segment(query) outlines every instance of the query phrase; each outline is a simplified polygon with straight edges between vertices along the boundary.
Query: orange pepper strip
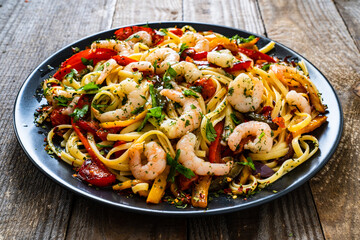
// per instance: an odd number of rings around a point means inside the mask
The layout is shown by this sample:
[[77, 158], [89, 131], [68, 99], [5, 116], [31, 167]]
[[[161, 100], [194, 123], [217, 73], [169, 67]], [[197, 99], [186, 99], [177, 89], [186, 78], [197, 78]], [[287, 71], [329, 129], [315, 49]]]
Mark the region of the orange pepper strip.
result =
[[210, 176], [201, 176], [199, 179], [199, 181], [195, 186], [193, 189], [192, 194], [191, 202], [193, 207], [195, 207], [206, 208], [208, 203], [208, 192], [212, 177]]
[[310, 132], [314, 131], [314, 130], [322, 125], [327, 119], [327, 117], [325, 116], [316, 116], [307, 126], [292, 133], [293, 135], [293, 137], [295, 137], [301, 134]]
[[148, 203], [158, 204], [163, 196], [164, 195], [167, 183], [167, 177], [170, 171], [170, 166], [167, 166], [163, 172], [157, 177], [155, 179], [153, 184], [146, 201]]

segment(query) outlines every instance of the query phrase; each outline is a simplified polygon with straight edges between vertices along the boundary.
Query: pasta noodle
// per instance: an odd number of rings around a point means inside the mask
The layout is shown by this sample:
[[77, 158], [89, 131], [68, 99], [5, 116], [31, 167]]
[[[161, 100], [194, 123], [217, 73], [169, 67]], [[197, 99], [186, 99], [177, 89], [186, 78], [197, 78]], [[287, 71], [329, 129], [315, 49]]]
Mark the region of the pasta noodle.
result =
[[309, 133], [326, 122], [325, 109], [317, 90], [308, 77], [308, 71], [303, 60], [294, 66], [284, 60], [276, 59], [266, 54], [276, 46], [272, 41], [258, 51], [256, 44], [259, 39], [253, 36], [241, 37], [237, 35], [230, 38], [214, 32], [198, 32], [192, 27], [156, 29], [135, 26], [120, 29], [115, 32], [116, 39], [99, 40], [91, 44], [90, 48], [79, 52], [63, 62], [55, 75], [43, 81], [42, 86], [48, 105], [39, 110], [36, 124], [51, 124], [52, 128], [48, 133], [46, 150], [75, 168], [77, 177], [87, 183], [99, 187], [112, 186], [114, 191], [126, 191], [145, 197], [147, 203], [156, 204], [163, 200], [180, 207], [190, 205], [203, 208], [207, 206], [209, 192], [221, 191], [235, 198], [239, 195], [248, 196], [274, 182], [313, 156], [318, 149], [318, 140]]

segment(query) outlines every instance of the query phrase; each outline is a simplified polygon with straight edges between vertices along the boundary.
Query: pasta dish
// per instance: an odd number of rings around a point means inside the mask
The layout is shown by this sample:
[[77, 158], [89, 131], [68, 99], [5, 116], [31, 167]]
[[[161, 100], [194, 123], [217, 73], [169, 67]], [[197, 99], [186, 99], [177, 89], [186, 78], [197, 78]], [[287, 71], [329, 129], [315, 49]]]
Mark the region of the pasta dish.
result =
[[190, 26], [156, 29], [145, 26], [119, 28], [111, 39], [97, 40], [84, 50], [73, 48], [74, 55], [64, 60], [55, 74], [42, 82], [43, 95], [49, 103], [37, 110], [36, 124], [52, 125], [46, 139], [46, 150], [75, 169], [74, 177], [94, 187], [111, 188], [115, 191], [126, 194], [136, 194], [146, 199], [146, 203], [157, 204], [164, 200], [181, 208], [189, 206], [204, 208], [208, 207], [209, 193], [220, 192], [233, 198], [249, 196], [271, 184], [313, 156], [319, 147], [317, 138], [310, 133], [326, 122], [326, 108], [316, 87], [311, 81], [304, 61], [295, 62], [267, 55], [275, 46], [274, 41], [259, 49], [256, 44], [260, 38], [253, 36], [227, 36], [211, 31], [198, 32]]

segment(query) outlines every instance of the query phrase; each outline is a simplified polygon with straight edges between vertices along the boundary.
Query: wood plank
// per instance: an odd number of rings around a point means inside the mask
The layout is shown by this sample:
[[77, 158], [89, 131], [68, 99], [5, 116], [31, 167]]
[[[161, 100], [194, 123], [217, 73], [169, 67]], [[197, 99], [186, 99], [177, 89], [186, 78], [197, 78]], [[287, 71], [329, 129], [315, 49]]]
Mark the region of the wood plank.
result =
[[[298, 190], [280, 199], [268, 204], [248, 210], [220, 216], [189, 219], [188, 230], [190, 239], [197, 239], [201, 238], [210, 239], [214, 236], [219, 239], [282, 239], [291, 236], [298, 239], [321, 239], [323, 238], [319, 221], [316, 215], [316, 210], [310, 192], [308, 183]], [[256, 1], [211, 1], [211, 4], [200, 1], [188, 1], [184, 0], [184, 20], [207, 22], [225, 25], [235, 27], [263, 35], [266, 33], [257, 5]]]
[[[1, 39], [0, 46], [0, 73], [2, 77], [0, 97], [0, 126], [2, 130], [0, 134], [0, 162], [1, 166], [0, 173], [0, 239], [64, 239], [70, 215], [73, 195], [57, 185], [40, 173], [27, 158], [17, 142], [12, 126], [12, 110], [16, 94], [28, 74], [43, 60], [64, 45], [84, 36], [106, 27], [110, 27], [111, 20], [107, 15], [115, 5], [113, 1], [98, 1], [84, 9], [85, 1], [78, 1], [71, 3], [60, 1], [50, 3], [46, 0], [32, 1], [27, 2], [23, 1], [18, 2], [2, 0], [0, 4], [0, 35]], [[92, 13], [102, 17], [94, 21]], [[102, 6], [101, 10], [97, 6]]]
[[[71, 220], [69, 225], [67, 239], [99, 239], [97, 238], [109, 239], [185, 239], [187, 235], [186, 232], [186, 220], [182, 218], [169, 218], [148, 216], [125, 212], [112, 208], [100, 205], [82, 198], [76, 199]], [[182, 7], [181, 0], [173, 1], [157, 1], [156, 5], [149, 1], [139, 1], [141, 0], [132, 1], [132, 4], [125, 0], [121, 0], [117, 2], [113, 17], [112, 27], [151, 21], [170, 20], [181, 20], [182, 16]], [[123, 13], [126, 8], [126, 14]]]
[[177, 239], [186, 239], [186, 220], [182, 218], [166, 217], [162, 217], [138, 214], [121, 211], [112, 207], [108, 207], [81, 197], [76, 199], [76, 203], [71, 220], [69, 230], [67, 235], [67, 239], [126, 239], [130, 240], [135, 239]]
[[335, 6], [336, 6], [346, 25], [358, 49], [360, 50], [360, 2], [357, 0], [335, 0]]
[[196, 21], [229, 26], [238, 28], [262, 35], [265, 35], [265, 31], [257, 5], [256, 1], [252, 0], [240, 1], [224, 1], [218, 0], [212, 1], [188, 0], [184, 0], [184, 21]]
[[112, 27], [117, 27], [125, 25], [140, 23], [152, 22], [159, 21], [182, 21], [182, 0], [166, 1], [162, 0], [158, 1], [151, 1], [133, 0], [130, 5], [128, 0], [118, 0], [116, 6], [116, 10], [113, 18]]
[[358, 60], [359, 53], [346, 27], [333, 2], [329, 0], [313, 1], [269, 1], [260, 0], [260, 7], [269, 37], [280, 42], [301, 53], [323, 72], [330, 81], [337, 91], [344, 111], [345, 120], [344, 131], [339, 147], [332, 158], [322, 171], [311, 180], [311, 187], [324, 233], [327, 239], [360, 239], [360, 229], [356, 226], [360, 226], [360, 194], [358, 190], [360, 186], [358, 174], [360, 167], [358, 163], [360, 159], [359, 149], [360, 135], [358, 134], [360, 126], [360, 99], [352, 92], [352, 87], [360, 78], [360, 66]]

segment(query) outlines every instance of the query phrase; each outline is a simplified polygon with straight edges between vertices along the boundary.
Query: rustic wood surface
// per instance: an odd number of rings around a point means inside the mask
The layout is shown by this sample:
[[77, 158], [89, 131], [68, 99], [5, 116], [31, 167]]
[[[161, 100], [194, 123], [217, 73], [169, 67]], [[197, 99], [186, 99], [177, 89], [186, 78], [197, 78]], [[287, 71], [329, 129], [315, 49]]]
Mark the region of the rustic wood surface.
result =
[[[20, 1], [0, 0], [0, 75], [2, 79], [0, 83], [0, 125], [2, 130], [0, 136], [0, 239], [240, 239], [360, 239], [360, 179], [359, 175], [360, 109], [360, 99], [353, 91], [360, 81], [359, 49], [359, 38], [360, 6], [359, 1], [329, 0], [283, 1], [269, 0], [193, 1], [189, 0], [157, 1], [132, 0], [54, 1], [38, 0]], [[126, 212], [108, 207], [75, 195], [55, 184], [32, 165], [17, 142], [12, 125], [12, 110], [17, 92], [27, 75], [43, 60], [61, 47], [87, 35], [122, 25], [149, 21], [166, 21], [170, 20], [198, 21], [235, 27], [267, 36], [286, 45], [299, 52], [318, 67], [330, 81], [338, 93], [344, 112], [345, 125], [342, 140], [332, 159], [312, 180], [293, 192], [277, 200], [261, 206], [243, 211], [215, 216], [191, 218], [171, 218], [147, 216]]]

